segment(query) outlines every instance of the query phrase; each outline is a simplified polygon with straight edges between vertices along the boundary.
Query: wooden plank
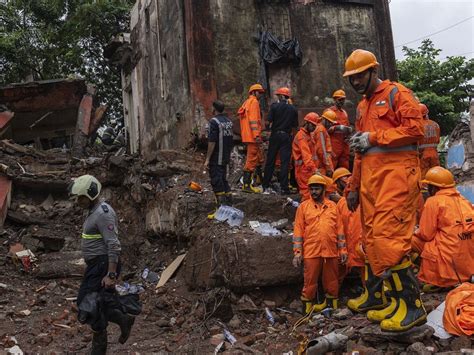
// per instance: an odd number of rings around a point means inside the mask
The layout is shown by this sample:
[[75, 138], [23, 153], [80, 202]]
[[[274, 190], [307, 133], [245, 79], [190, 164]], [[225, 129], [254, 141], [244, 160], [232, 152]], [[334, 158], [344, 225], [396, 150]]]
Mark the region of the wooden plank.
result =
[[162, 272], [162, 273], [159, 281], [156, 287], [156, 289], [157, 289], [165, 285], [166, 283], [171, 277], [174, 273], [179, 267], [184, 259], [187, 253], [180, 255]]

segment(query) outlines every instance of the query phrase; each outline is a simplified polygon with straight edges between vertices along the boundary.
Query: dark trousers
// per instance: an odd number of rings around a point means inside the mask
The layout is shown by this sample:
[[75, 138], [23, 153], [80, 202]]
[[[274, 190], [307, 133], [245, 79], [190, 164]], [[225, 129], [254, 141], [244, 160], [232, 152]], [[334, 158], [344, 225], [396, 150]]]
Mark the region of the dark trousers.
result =
[[276, 158], [278, 151], [280, 154], [281, 166], [279, 179], [281, 190], [285, 191], [289, 189], [288, 182], [288, 174], [290, 161], [291, 157], [292, 143], [291, 135], [285, 132], [280, 131], [272, 133], [269, 140], [269, 145], [265, 165], [263, 181], [263, 187], [268, 189], [274, 171]]
[[231, 190], [227, 180], [227, 164], [225, 165], [209, 164], [209, 173], [211, 181], [211, 185], [214, 193], [225, 192], [230, 192]]

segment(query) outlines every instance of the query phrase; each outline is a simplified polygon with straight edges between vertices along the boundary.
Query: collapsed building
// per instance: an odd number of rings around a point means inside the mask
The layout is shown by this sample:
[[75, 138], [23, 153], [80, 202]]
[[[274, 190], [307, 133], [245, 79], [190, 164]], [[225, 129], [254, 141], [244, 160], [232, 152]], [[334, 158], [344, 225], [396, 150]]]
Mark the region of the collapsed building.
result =
[[[380, 60], [382, 77], [396, 80], [396, 70], [388, 0], [288, 0], [272, 1], [268, 0], [224, 1], [211, 0], [166, 2], [149, 0], [138, 0], [131, 13], [131, 32], [117, 37], [106, 50], [105, 54], [121, 67], [125, 122], [128, 129], [131, 153], [139, 151], [145, 157], [151, 157], [157, 149], [168, 149], [186, 146], [194, 135], [202, 135], [205, 118], [210, 116], [212, 100], [219, 99], [226, 103], [228, 116], [234, 118], [236, 110], [247, 95], [248, 86], [258, 81], [268, 90], [262, 104], [265, 110], [273, 99], [274, 90], [283, 85], [290, 88], [301, 118], [309, 111], [320, 111], [331, 103], [330, 95], [336, 89], [349, 87], [341, 75], [346, 57], [357, 47], [373, 51]], [[348, 90], [348, 110], [353, 115], [358, 98], [352, 90]], [[237, 119], [235, 133], [239, 132]]]

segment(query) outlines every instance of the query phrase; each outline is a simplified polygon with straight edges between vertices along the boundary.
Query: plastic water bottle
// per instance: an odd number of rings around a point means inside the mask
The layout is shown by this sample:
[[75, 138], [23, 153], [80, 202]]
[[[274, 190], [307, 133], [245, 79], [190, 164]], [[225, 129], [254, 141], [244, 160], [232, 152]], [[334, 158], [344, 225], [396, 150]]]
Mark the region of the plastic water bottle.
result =
[[287, 204], [291, 205], [296, 208], [298, 208], [298, 207], [300, 203], [297, 201], [295, 201], [289, 197], [287, 199]]
[[149, 272], [149, 268], [145, 268], [142, 273], [141, 278], [142, 276], [142, 279], [146, 280], [148, 276]]
[[226, 329], [224, 329], [224, 335], [226, 340], [228, 341], [233, 345], [237, 342], [236, 338]]
[[265, 312], [267, 320], [269, 321], [272, 326], [275, 324], [275, 321], [273, 316], [271, 312], [268, 307], [265, 307]]

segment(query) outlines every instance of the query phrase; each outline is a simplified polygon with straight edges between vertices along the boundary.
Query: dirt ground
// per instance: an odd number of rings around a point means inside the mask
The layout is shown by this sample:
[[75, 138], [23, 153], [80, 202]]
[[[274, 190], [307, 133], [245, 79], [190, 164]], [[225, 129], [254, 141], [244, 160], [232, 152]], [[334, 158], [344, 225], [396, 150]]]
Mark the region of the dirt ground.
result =
[[[3, 146], [0, 162], [9, 166], [14, 188], [11, 207], [4, 227], [0, 234], [0, 352], [14, 345], [13, 336], [24, 353], [67, 353], [87, 354], [92, 336], [90, 328], [78, 322], [75, 301], [66, 299], [77, 296], [83, 264], [67, 264], [64, 259], [73, 259], [79, 249], [79, 239], [84, 213], [69, 201], [65, 190], [72, 177], [88, 172], [97, 176], [104, 183], [104, 195], [116, 209], [120, 222], [120, 235], [123, 251], [123, 265], [121, 281], [144, 285], [146, 291], [140, 295], [144, 310], [136, 319], [132, 333], [126, 345], [118, 344], [119, 329], [114, 323], [109, 326], [109, 354], [166, 353], [213, 354], [217, 346], [224, 341], [221, 351], [234, 354], [263, 353], [272, 354], [297, 353], [300, 341], [317, 337], [342, 328], [350, 339], [337, 353], [357, 351], [361, 354], [396, 354], [448, 352], [459, 353], [460, 349], [471, 348], [471, 340], [462, 337], [444, 341], [434, 338], [432, 330], [425, 326], [409, 334], [389, 336], [383, 334], [362, 315], [352, 314], [345, 306], [347, 299], [359, 293], [361, 289], [357, 277], [346, 280], [342, 288], [341, 309], [328, 316], [316, 315], [293, 332], [293, 326], [302, 315], [299, 293], [303, 284], [289, 273], [287, 282], [279, 280], [264, 287], [249, 287], [253, 282], [244, 282], [245, 287], [235, 287], [231, 277], [210, 287], [189, 288], [189, 263], [187, 259], [165, 286], [155, 291], [155, 285], [141, 279], [145, 266], [159, 275], [178, 255], [190, 250], [204, 239], [235, 238], [260, 238], [246, 226], [251, 218], [269, 222], [284, 218], [290, 221], [281, 238], [287, 238], [291, 250], [291, 211], [283, 207], [286, 198], [278, 196], [248, 196], [235, 189], [236, 206], [246, 212], [244, 226], [230, 231], [227, 225], [206, 219], [213, 202], [207, 177], [202, 175], [202, 154], [197, 152], [164, 152], [153, 162], [144, 162], [132, 157], [114, 157], [107, 155], [87, 160], [71, 161], [57, 153], [18, 152], [19, 148]], [[8, 255], [11, 245], [19, 242], [39, 256], [34, 272], [25, 273]], [[273, 255], [261, 248], [254, 258], [283, 258], [280, 267], [291, 267], [291, 256]], [[441, 303], [446, 294], [423, 295], [427, 310], [431, 311]], [[202, 182], [205, 191], [202, 195], [185, 190], [190, 179]], [[224, 339], [224, 327], [238, 340], [234, 345]], [[272, 325], [264, 314], [266, 306], [272, 313], [276, 322]], [[266, 237], [265, 243], [271, 244], [271, 237]], [[244, 277], [253, 277], [250, 269]], [[150, 217], [150, 210], [156, 210], [156, 214]]]

